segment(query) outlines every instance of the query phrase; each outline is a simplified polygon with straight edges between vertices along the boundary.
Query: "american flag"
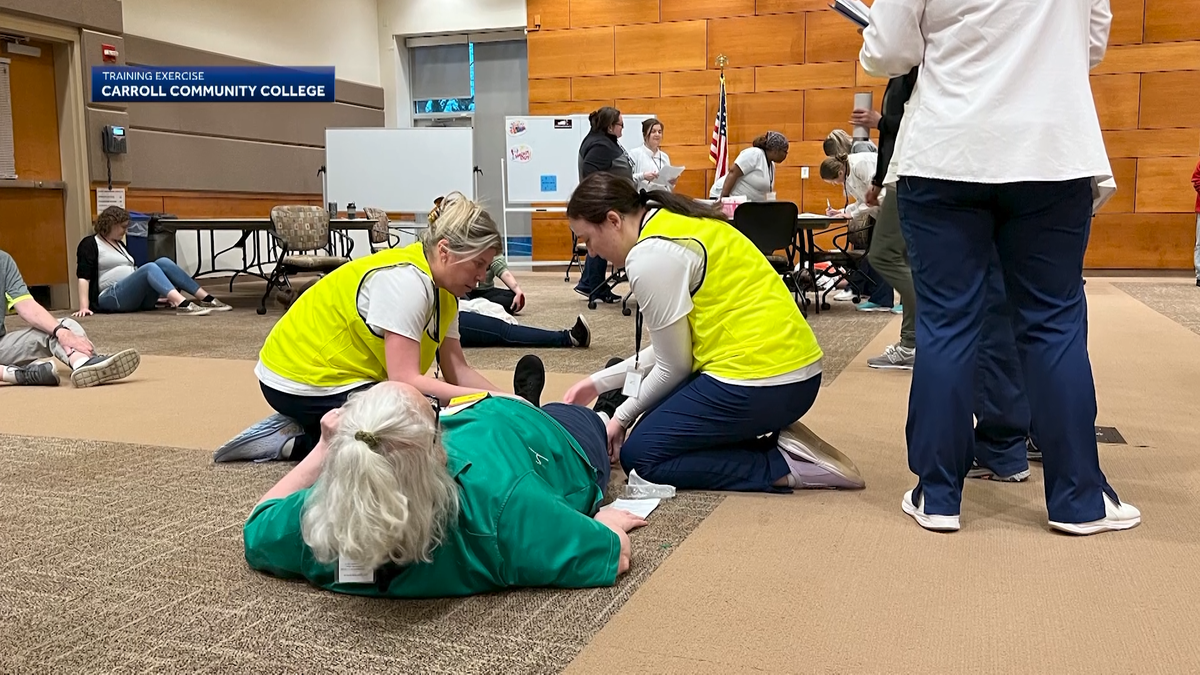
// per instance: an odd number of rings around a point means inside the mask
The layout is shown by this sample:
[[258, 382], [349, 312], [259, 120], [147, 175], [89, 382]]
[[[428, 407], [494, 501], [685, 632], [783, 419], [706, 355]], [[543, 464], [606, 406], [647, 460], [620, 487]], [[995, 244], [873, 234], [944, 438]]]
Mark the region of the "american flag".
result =
[[716, 178], [722, 178], [728, 171], [728, 135], [725, 79], [722, 71], [720, 78], [719, 105], [714, 124], [710, 149], [710, 160], [716, 165]]

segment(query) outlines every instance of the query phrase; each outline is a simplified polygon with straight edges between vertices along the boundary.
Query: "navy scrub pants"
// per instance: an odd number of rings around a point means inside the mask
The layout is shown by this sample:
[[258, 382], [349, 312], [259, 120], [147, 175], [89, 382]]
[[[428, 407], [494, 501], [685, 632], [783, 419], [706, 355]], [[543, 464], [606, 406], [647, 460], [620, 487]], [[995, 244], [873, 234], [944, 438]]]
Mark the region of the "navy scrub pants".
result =
[[988, 272], [993, 251], [997, 252], [1012, 313], [1012, 324], [1038, 442], [1043, 451], [1047, 506], [1050, 521], [1085, 522], [1105, 517], [1102, 491], [1116, 498], [1099, 465], [1095, 434], [1096, 394], [1086, 342], [1087, 322], [1081, 270], [1092, 216], [1091, 179], [1003, 184], [979, 184], [902, 176], [897, 189], [902, 227], [908, 244], [918, 302], [917, 340], [918, 354], [911, 387], [907, 433], [910, 469], [918, 476], [917, 492], [924, 495], [926, 514], [957, 515], [960, 511], [962, 486], [974, 449], [972, 414], [975, 401], [976, 368], [987, 308]]

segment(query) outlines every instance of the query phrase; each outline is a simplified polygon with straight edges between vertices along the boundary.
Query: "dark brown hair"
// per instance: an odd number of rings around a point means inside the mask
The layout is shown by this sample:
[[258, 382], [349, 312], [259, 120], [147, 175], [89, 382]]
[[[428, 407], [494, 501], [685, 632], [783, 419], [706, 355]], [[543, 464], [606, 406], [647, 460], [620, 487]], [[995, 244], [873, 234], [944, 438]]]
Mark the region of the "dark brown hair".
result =
[[644, 139], [648, 138], [655, 125], [661, 126], [665, 129], [665, 125], [659, 120], [655, 118], [650, 118], [642, 122], [642, 134]]
[[95, 233], [105, 237], [111, 232], [113, 228], [124, 222], [128, 222], [130, 219], [129, 213], [123, 208], [116, 206], [109, 206], [102, 212], [98, 216], [94, 224], [94, 229]]
[[606, 132], [615, 124], [620, 120], [621, 113], [618, 109], [610, 106], [605, 106], [593, 112], [589, 116], [592, 131], [599, 130]]
[[623, 215], [633, 215], [641, 207], [656, 206], [680, 215], [697, 218], [724, 219], [723, 213], [714, 207], [696, 201], [688, 197], [661, 190], [639, 192], [628, 179], [605, 172], [596, 172], [583, 179], [573, 193], [567, 207], [567, 218], [582, 220], [592, 224], [601, 224], [611, 210]]

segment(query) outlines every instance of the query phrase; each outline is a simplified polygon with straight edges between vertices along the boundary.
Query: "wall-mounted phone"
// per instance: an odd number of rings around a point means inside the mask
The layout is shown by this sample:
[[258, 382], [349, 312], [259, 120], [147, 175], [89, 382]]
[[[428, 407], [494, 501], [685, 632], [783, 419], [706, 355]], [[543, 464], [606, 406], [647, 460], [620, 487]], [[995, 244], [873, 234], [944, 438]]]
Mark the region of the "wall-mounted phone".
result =
[[102, 130], [103, 151], [108, 155], [119, 154], [125, 154], [127, 151], [126, 130], [124, 126], [105, 125]]

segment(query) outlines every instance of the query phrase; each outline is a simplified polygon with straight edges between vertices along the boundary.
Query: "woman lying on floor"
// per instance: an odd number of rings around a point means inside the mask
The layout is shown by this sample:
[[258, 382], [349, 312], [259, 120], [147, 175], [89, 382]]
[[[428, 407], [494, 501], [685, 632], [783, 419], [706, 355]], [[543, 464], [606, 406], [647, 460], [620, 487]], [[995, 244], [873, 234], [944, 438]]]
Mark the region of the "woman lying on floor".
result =
[[486, 298], [459, 300], [459, 326], [461, 345], [466, 348], [505, 347], [588, 348], [591, 342], [591, 329], [584, 317], [580, 314], [571, 328], [557, 331], [520, 325], [515, 318], [507, 314], [503, 306]]
[[[649, 331], [652, 347], [573, 386], [563, 400], [579, 404], [628, 384], [633, 397], [621, 405], [607, 427], [611, 457], [649, 481], [679, 488], [749, 491], [787, 491], [791, 488], [862, 488], [864, 483], [853, 463], [796, 421], [812, 407], [820, 387], [822, 350], [779, 275], [751, 242], [721, 219], [720, 213], [687, 198], [660, 191], [639, 193], [627, 182], [599, 172], [581, 181], [566, 209], [572, 231], [599, 255], [626, 269], [640, 307], [636, 344], [640, 350], [642, 322]], [[626, 440], [626, 429], [641, 417]]]
[[[403, 248], [389, 249], [349, 262], [321, 279], [299, 297], [269, 333], [255, 369], [265, 400], [278, 413], [248, 428], [215, 452], [214, 461], [303, 459], [320, 440], [320, 422], [325, 413], [344, 405], [350, 394], [387, 380], [403, 382], [445, 404], [455, 397], [498, 389], [466, 362], [460, 340], [457, 298], [466, 295], [484, 276], [492, 259], [501, 250], [501, 237], [495, 221], [479, 205], [458, 193], [451, 193], [431, 212], [423, 240]], [[427, 376], [436, 359], [443, 379]]]
[[[445, 410], [440, 417], [420, 391], [410, 385], [388, 382], [351, 396], [345, 406], [321, 419], [322, 439], [307, 457], [265, 494], [244, 525], [245, 558], [251, 567], [279, 577], [304, 579], [321, 588], [347, 594], [399, 598], [464, 596], [515, 587], [554, 586], [568, 588], [611, 586], [631, 565], [631, 545], [627, 532], [646, 523], [639, 516], [611, 509], [597, 511], [610, 475], [603, 418], [587, 408], [553, 403], [540, 410], [525, 401], [491, 396]], [[517, 391], [536, 400], [545, 376], [537, 357], [525, 357], [516, 372]], [[596, 409], [613, 411], [616, 401], [600, 400]], [[534, 393], [521, 391], [541, 374]]]

